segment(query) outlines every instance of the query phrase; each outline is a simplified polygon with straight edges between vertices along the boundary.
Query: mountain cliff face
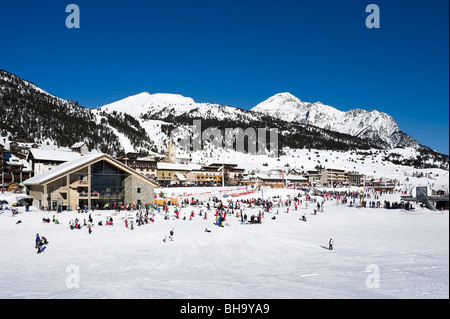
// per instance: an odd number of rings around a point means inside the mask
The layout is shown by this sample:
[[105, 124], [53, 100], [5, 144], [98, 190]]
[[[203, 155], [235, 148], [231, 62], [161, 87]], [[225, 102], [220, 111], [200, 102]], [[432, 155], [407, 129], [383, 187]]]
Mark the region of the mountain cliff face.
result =
[[[54, 96], [31, 83], [0, 69], [0, 135], [40, 144], [49, 143], [67, 147], [76, 142], [85, 141], [90, 148], [115, 156], [130, 152], [154, 152], [163, 154], [167, 147], [172, 130], [180, 127], [191, 133], [194, 120], [201, 120], [202, 130], [213, 127], [217, 128], [224, 134], [226, 128], [278, 129], [278, 155], [283, 155], [286, 150], [301, 149], [336, 150], [340, 151], [377, 149], [386, 149], [396, 147], [411, 147], [417, 150], [421, 157], [433, 157], [435, 163], [442, 163], [442, 167], [448, 169], [448, 156], [436, 152], [420, 144], [400, 130], [390, 115], [376, 111], [354, 110], [343, 112], [320, 103], [305, 103], [289, 93], [278, 94], [249, 110], [209, 103], [197, 103], [191, 98], [175, 94], [151, 94], [144, 92], [95, 109], [87, 109], [70, 100], [66, 101]], [[411, 161], [416, 167], [420, 161]], [[215, 153], [209, 147], [208, 154]]]
[[78, 141], [88, 141], [89, 147], [110, 153], [120, 152], [121, 148], [120, 142], [109, 127], [98, 125], [91, 111], [78, 105], [78, 103], [63, 100], [44, 91], [33, 84], [5, 71], [0, 70], [0, 135], [5, 136], [10, 135], [15, 139], [19, 139], [31, 141], [38, 143], [53, 143], [60, 146], [69, 146]]
[[366, 140], [382, 148], [411, 147], [419, 147], [419, 143], [401, 131], [392, 117], [385, 113], [374, 110], [367, 111], [360, 109], [351, 110], [346, 112], [341, 111], [333, 107], [318, 102], [314, 103], [304, 102], [289, 93], [281, 93], [273, 96], [253, 108], [252, 111], [263, 113], [287, 121], [312, 125], [334, 131], [358, 137]]
[[101, 107], [97, 110], [108, 113], [121, 112], [131, 115], [140, 121], [142, 127], [147, 128], [148, 135], [153, 136], [153, 140], [160, 140], [155, 144], [167, 145], [168, 137], [161, 136], [162, 130], [166, 130], [166, 134], [178, 127], [182, 127], [190, 131], [189, 127], [193, 125], [193, 120], [198, 119], [202, 120], [202, 128], [217, 127], [224, 134], [225, 128], [240, 128], [244, 130], [248, 128], [264, 128], [268, 129], [275, 128], [279, 129], [279, 147], [300, 148], [337, 149], [346, 150], [354, 148], [367, 149], [376, 146], [368, 141], [349, 135], [331, 131], [318, 127], [314, 127], [290, 122], [265, 114], [232, 107], [209, 103], [196, 103], [192, 99], [172, 94], [150, 94], [145, 92]]

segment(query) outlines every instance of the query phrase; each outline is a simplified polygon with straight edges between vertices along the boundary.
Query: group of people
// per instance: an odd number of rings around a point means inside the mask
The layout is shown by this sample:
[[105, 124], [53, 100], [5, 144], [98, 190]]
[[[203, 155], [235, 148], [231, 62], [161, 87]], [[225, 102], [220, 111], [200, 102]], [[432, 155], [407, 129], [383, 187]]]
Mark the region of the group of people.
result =
[[125, 227], [130, 229], [133, 230], [134, 228], [134, 223], [135, 223], [139, 226], [140, 226], [154, 222], [154, 218], [155, 214], [153, 212], [149, 212], [147, 208], [147, 212], [143, 212], [142, 210], [137, 211], [135, 215], [135, 219], [129, 218], [124, 219]]
[[401, 203], [395, 202], [391, 203], [390, 201], [385, 200], [384, 203], [384, 208], [389, 209], [402, 209], [409, 210], [413, 208], [413, 205], [409, 202], [399, 202]]
[[46, 249], [46, 245], [49, 243], [46, 237], [43, 236], [41, 237], [38, 232], [36, 235], [35, 244], [35, 248], [37, 249], [37, 253], [41, 253]]
[[83, 221], [83, 225], [81, 225], [80, 220], [77, 218], [73, 219], [69, 221], [69, 227], [71, 230], [76, 229], [80, 229], [83, 227], [81, 226], [88, 227], [88, 232], [91, 233], [92, 233], [93, 220], [91, 216], [91, 214], [89, 214], [88, 222], [87, 223], [85, 218]]
[[54, 214], [51, 221], [50, 219], [51, 218], [45, 218], [45, 216], [42, 220], [43, 223], [50, 223], [52, 221], [53, 223], [58, 224], [60, 223], [58, 219], [57, 219]]

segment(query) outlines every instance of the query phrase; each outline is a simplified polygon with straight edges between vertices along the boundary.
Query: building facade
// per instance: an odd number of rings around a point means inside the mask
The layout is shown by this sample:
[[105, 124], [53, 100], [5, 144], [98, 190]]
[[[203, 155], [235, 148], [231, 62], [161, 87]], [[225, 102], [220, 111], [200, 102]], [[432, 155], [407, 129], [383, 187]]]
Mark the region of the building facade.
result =
[[347, 184], [347, 179], [345, 174], [345, 170], [337, 169], [332, 169], [326, 168], [328, 169], [325, 169], [320, 172], [321, 176], [321, 180], [320, 181], [322, 185], [332, 187], [334, 186], [345, 185]]
[[99, 153], [82, 156], [78, 159], [64, 163], [44, 173], [35, 176], [23, 182], [34, 200], [32, 206], [50, 210], [72, 210], [85, 207], [101, 209], [110, 207], [114, 205], [135, 204], [154, 204], [154, 188], [158, 186], [155, 182], [138, 173], [134, 170], [105, 154]]
[[127, 153], [125, 157], [117, 158], [117, 160], [149, 178], [156, 180], [157, 176], [157, 163], [153, 158], [148, 157], [144, 154], [134, 153]]

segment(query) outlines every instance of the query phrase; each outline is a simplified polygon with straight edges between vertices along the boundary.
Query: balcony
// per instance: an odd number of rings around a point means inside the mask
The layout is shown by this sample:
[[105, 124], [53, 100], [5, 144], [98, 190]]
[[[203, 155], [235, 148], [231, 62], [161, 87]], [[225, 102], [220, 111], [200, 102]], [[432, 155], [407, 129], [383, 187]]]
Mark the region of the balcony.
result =
[[[91, 193], [91, 199], [98, 199], [99, 197], [99, 193]], [[86, 193], [78, 193], [79, 198], [88, 198], [88, 194]]]
[[88, 187], [88, 181], [86, 180], [79, 180], [71, 183], [71, 188]]

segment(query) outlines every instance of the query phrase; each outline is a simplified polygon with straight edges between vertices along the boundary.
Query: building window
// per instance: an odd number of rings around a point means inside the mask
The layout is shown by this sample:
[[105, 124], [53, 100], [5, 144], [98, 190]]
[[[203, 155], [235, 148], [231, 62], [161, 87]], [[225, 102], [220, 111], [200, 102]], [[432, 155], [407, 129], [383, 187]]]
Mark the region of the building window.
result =
[[138, 194], [141, 193], [141, 188], [137, 188], [137, 192]]

